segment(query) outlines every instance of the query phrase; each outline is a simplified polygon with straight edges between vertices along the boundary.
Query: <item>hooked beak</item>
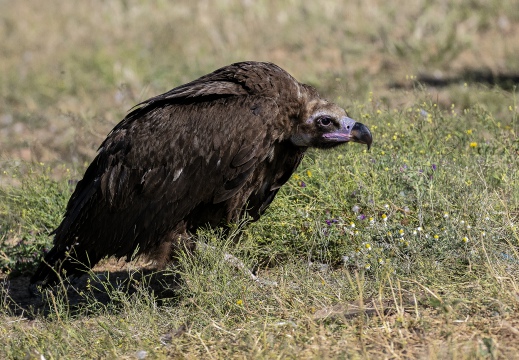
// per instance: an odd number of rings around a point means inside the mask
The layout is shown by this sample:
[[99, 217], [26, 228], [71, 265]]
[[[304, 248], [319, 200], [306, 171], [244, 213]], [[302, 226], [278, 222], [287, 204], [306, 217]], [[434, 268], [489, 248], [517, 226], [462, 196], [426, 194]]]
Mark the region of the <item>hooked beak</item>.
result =
[[335, 132], [326, 134], [323, 136], [328, 140], [334, 141], [338, 143], [348, 142], [351, 141], [367, 145], [369, 150], [371, 146], [372, 142], [372, 135], [370, 131], [367, 126], [352, 119], [347, 117], [341, 118], [341, 126], [339, 130]]
[[367, 145], [369, 151], [372, 143], [372, 135], [368, 127], [361, 123], [357, 122], [356, 122], [351, 131], [352, 141]]

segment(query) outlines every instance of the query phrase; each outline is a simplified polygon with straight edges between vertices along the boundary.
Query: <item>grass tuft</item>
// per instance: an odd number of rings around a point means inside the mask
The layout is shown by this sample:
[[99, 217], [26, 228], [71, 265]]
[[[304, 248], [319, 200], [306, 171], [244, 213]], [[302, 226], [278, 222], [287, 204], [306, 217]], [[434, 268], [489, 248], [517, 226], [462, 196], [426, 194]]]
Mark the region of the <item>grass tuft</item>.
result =
[[9, 176], [20, 184], [0, 188], [0, 239], [2, 239], [2, 246], [0, 246], [0, 266], [3, 272], [18, 274], [31, 273], [42, 257], [42, 253], [50, 249], [51, 240], [49, 236], [50, 232], [56, 228], [61, 221], [71, 188], [68, 180], [56, 181], [50, 178], [51, 170], [42, 163], [38, 164], [28, 165], [24, 172], [18, 167], [13, 167], [9, 172], [5, 170], [4, 175]]

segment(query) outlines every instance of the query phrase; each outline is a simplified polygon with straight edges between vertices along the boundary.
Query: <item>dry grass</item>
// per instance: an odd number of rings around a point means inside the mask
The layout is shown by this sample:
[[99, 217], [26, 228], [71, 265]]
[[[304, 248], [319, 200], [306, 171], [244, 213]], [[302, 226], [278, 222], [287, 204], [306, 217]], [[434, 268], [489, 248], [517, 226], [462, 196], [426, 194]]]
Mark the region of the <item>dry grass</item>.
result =
[[[277, 63], [302, 81], [313, 83], [328, 95], [341, 96], [343, 105], [352, 106], [352, 100], [374, 90], [389, 107], [411, 104], [406, 97], [387, 88], [390, 83], [406, 83], [406, 77], [424, 73], [445, 77], [467, 70], [488, 70], [494, 74], [519, 72], [516, 58], [519, 48], [516, 38], [519, 31], [516, 1], [467, 2], [397, 2], [369, 1], [345, 4], [331, 0], [301, 5], [288, 1], [234, 1], [200, 2], [178, 1], [173, 5], [167, 2], [109, 1], [33, 2], [2, 1], [1, 8], [0, 116], [2, 143], [2, 160], [18, 158], [35, 161], [57, 161], [82, 165], [92, 157], [96, 147], [115, 123], [136, 103], [226, 64], [244, 59], [267, 60]], [[448, 106], [453, 102], [461, 107], [471, 105], [453, 100], [449, 92], [436, 91], [440, 104]]]
[[[26, 296], [27, 277], [2, 278], [0, 327], [1, 357], [12, 358], [239, 358], [387, 358], [473, 359], [518, 358], [519, 328], [519, 235], [517, 229], [519, 201], [517, 90], [513, 86], [519, 70], [519, 3], [515, 1], [388, 1], [341, 2], [329, 0], [300, 3], [292, 1], [90, 1], [0, 1], [0, 261], [31, 257], [32, 249], [48, 241], [47, 232], [57, 222], [68, 195], [67, 179], [77, 179], [105, 136], [133, 104], [229, 63], [242, 60], [273, 61], [348, 109], [352, 116], [371, 126], [376, 141], [370, 154], [352, 147], [347, 151], [309, 154], [297, 174], [282, 191], [268, 215], [248, 229], [238, 247], [229, 246], [217, 233], [201, 232], [203, 242], [217, 242], [219, 251], [182, 256], [176, 271], [182, 275], [181, 282], [169, 272], [152, 275], [107, 262], [65, 291], [46, 292], [33, 299]], [[224, 250], [237, 255], [278, 286], [260, 286], [222, 260]], [[416, 77], [439, 80], [438, 87], [417, 85]], [[369, 218], [361, 222], [351, 208], [358, 205]], [[345, 253], [350, 259], [346, 264], [335, 266]], [[347, 227], [355, 220], [359, 234]], [[419, 226], [425, 229], [417, 235], [410, 235]], [[403, 229], [408, 245], [397, 233]], [[496, 80], [508, 91], [493, 86]], [[324, 222], [333, 218], [339, 225]]]

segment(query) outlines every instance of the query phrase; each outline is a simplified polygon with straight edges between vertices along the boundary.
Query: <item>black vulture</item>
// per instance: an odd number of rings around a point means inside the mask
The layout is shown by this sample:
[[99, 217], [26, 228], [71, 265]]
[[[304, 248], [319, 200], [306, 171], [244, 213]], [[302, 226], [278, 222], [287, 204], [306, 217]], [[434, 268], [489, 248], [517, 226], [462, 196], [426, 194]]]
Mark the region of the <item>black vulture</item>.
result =
[[55, 284], [59, 274], [77, 275], [107, 256], [130, 258], [134, 255], [147, 255], [161, 263], [169, 262], [178, 250], [195, 246], [190, 236], [200, 227], [226, 227], [246, 215], [257, 221], [273, 200], [280, 187], [288, 181], [309, 147], [328, 149], [350, 141], [371, 145], [372, 135], [366, 126], [351, 119], [342, 108], [320, 97], [313, 87], [299, 82], [275, 64], [260, 62], [240, 62], [219, 69], [198, 79], [138, 104], [107, 136], [69, 200], [63, 220], [54, 232], [54, 244], [32, 277], [31, 283]]

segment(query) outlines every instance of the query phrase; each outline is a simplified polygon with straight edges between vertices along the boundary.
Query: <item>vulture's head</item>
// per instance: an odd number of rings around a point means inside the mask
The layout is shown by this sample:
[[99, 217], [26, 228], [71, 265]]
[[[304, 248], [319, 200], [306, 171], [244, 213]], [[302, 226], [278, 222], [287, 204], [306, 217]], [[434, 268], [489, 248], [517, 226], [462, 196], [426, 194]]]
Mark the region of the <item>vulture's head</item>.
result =
[[291, 138], [292, 143], [297, 146], [304, 147], [331, 148], [350, 141], [365, 144], [370, 148], [372, 141], [372, 135], [368, 128], [363, 124], [349, 118], [345, 110], [340, 107], [321, 98], [315, 98], [307, 103], [305, 111], [299, 119], [299, 122]]

